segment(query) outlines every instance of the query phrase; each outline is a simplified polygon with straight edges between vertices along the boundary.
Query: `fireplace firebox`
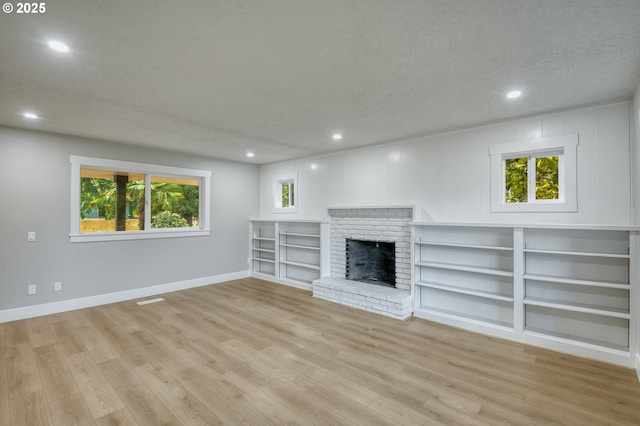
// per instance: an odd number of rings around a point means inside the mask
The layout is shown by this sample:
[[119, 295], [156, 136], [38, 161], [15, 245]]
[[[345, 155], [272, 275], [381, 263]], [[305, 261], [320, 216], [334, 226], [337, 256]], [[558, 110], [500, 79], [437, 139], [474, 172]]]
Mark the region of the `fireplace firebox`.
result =
[[360, 240], [354, 239], [346, 239], [346, 279], [380, 285], [396, 287], [396, 276], [395, 243], [391, 242]]

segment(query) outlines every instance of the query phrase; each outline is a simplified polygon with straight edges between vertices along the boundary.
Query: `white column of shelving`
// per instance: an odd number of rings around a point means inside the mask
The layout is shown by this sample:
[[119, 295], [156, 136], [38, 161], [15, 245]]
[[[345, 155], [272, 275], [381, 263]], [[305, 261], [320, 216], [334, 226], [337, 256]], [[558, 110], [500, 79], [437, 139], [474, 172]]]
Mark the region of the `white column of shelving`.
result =
[[640, 280], [638, 266], [638, 262], [640, 238], [638, 231], [631, 231], [629, 237], [629, 253], [630, 257], [629, 266], [629, 282], [630, 286], [629, 291], [629, 309], [630, 313], [629, 328], [629, 349], [631, 354], [635, 354], [636, 359], [635, 361], [639, 380], [640, 378], [640, 291], [639, 287]]
[[274, 277], [278, 280], [281, 276], [281, 270], [282, 266], [280, 262], [280, 223], [275, 221], [274, 228], [274, 234], [275, 240], [274, 244], [275, 252], [275, 270]]
[[524, 272], [524, 228], [513, 228], [513, 259], [514, 263], [513, 268], [513, 283], [514, 287], [513, 291], [514, 299], [513, 305], [514, 321], [513, 325], [515, 333], [523, 334], [524, 330], [524, 278], [523, 280]]

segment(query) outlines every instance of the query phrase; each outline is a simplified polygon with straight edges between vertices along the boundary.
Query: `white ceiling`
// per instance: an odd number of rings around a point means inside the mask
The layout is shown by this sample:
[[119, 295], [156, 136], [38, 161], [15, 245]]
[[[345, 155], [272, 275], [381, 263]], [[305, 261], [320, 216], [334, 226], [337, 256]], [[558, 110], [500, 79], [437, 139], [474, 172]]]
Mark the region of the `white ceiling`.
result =
[[[252, 163], [265, 163], [431, 134], [542, 112], [630, 98], [640, 82], [640, 0], [217, 0], [213, 1], [137, 0], [60, 0], [47, 2], [44, 15], [0, 14], [0, 124], [162, 148]], [[58, 39], [70, 45], [71, 53], [61, 55], [47, 48], [46, 39]], [[507, 101], [503, 95], [514, 87], [525, 92], [519, 100]], [[34, 110], [43, 118], [29, 122], [20, 115], [27, 110]], [[330, 138], [336, 130], [345, 134], [339, 143]], [[245, 158], [246, 151], [256, 152], [253, 159]]]

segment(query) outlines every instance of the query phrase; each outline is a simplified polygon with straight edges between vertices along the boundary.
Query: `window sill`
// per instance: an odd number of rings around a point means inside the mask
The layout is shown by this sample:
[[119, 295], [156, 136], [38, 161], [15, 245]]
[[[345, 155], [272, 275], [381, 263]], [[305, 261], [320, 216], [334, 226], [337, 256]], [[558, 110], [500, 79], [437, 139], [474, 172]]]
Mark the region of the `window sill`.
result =
[[73, 234], [69, 234], [70, 243], [96, 242], [151, 239], [172, 238], [189, 237], [206, 236], [210, 235], [210, 229], [187, 230], [179, 229], [174, 230], [150, 231], [101, 232], [99, 233]]
[[274, 208], [272, 212], [273, 213], [293, 213], [297, 213], [298, 211], [297, 207], [294, 207], [290, 208]]

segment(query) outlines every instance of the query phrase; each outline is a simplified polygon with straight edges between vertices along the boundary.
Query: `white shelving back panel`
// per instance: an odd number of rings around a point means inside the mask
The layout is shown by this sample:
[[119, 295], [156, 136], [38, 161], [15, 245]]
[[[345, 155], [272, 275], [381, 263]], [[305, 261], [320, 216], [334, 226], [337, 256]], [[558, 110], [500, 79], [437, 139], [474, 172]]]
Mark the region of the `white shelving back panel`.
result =
[[252, 222], [252, 238], [268, 238], [275, 239], [275, 222]]
[[525, 297], [529, 297], [554, 301], [558, 303], [570, 305], [589, 305], [595, 308], [621, 310], [629, 313], [629, 291], [627, 290], [568, 284], [527, 280], [525, 291]]
[[498, 325], [509, 327], [513, 326], [513, 303], [482, 298], [470, 295], [449, 292], [430, 288], [422, 287], [420, 291], [420, 296], [419, 307], [437, 312], [455, 315], [465, 318], [482, 321]]
[[507, 247], [513, 247], [513, 232], [511, 228], [484, 228], [461, 226], [462, 227], [442, 226], [425, 228], [419, 227], [415, 228], [415, 237], [417, 241], [441, 242], [446, 243], [473, 244], [486, 246]]
[[527, 330], [562, 338], [620, 350], [628, 350], [629, 343], [628, 320], [619, 318], [606, 317], [585, 313], [560, 310], [536, 306], [525, 306], [525, 330]]
[[445, 246], [433, 246], [417, 244], [415, 250], [420, 252], [417, 253], [419, 261], [433, 262], [456, 265], [511, 271], [513, 270], [513, 253], [506, 251], [499, 251], [470, 248], [449, 247]]
[[629, 284], [629, 259], [619, 258], [580, 256], [570, 256], [553, 254], [531, 253], [525, 253], [525, 274], [530, 274], [595, 281], [599, 281], [623, 284]]
[[304, 249], [300, 249], [289, 247], [283, 247], [281, 244], [280, 251], [280, 261], [288, 261], [298, 263], [314, 265], [319, 267], [320, 263], [320, 253], [316, 251], [312, 251]]
[[272, 276], [275, 276], [275, 263], [265, 262], [264, 261], [252, 260], [253, 270], [253, 272], [264, 274]]
[[513, 278], [505, 276], [498, 276], [440, 269], [435, 268], [419, 267], [415, 274], [415, 280], [418, 281], [436, 283], [485, 292], [500, 294], [509, 297], [513, 297]]
[[301, 267], [294, 264], [290, 264], [280, 263], [281, 278], [284, 278], [288, 279], [309, 284], [314, 280], [319, 279], [319, 271], [318, 271], [304, 267]]
[[279, 222], [279, 232], [296, 233], [310, 235], [320, 235], [320, 224], [316, 222]]
[[629, 255], [629, 233], [626, 231], [602, 230], [564, 229], [525, 229], [525, 249], [536, 249], [557, 250], [571, 252], [585, 252]]

